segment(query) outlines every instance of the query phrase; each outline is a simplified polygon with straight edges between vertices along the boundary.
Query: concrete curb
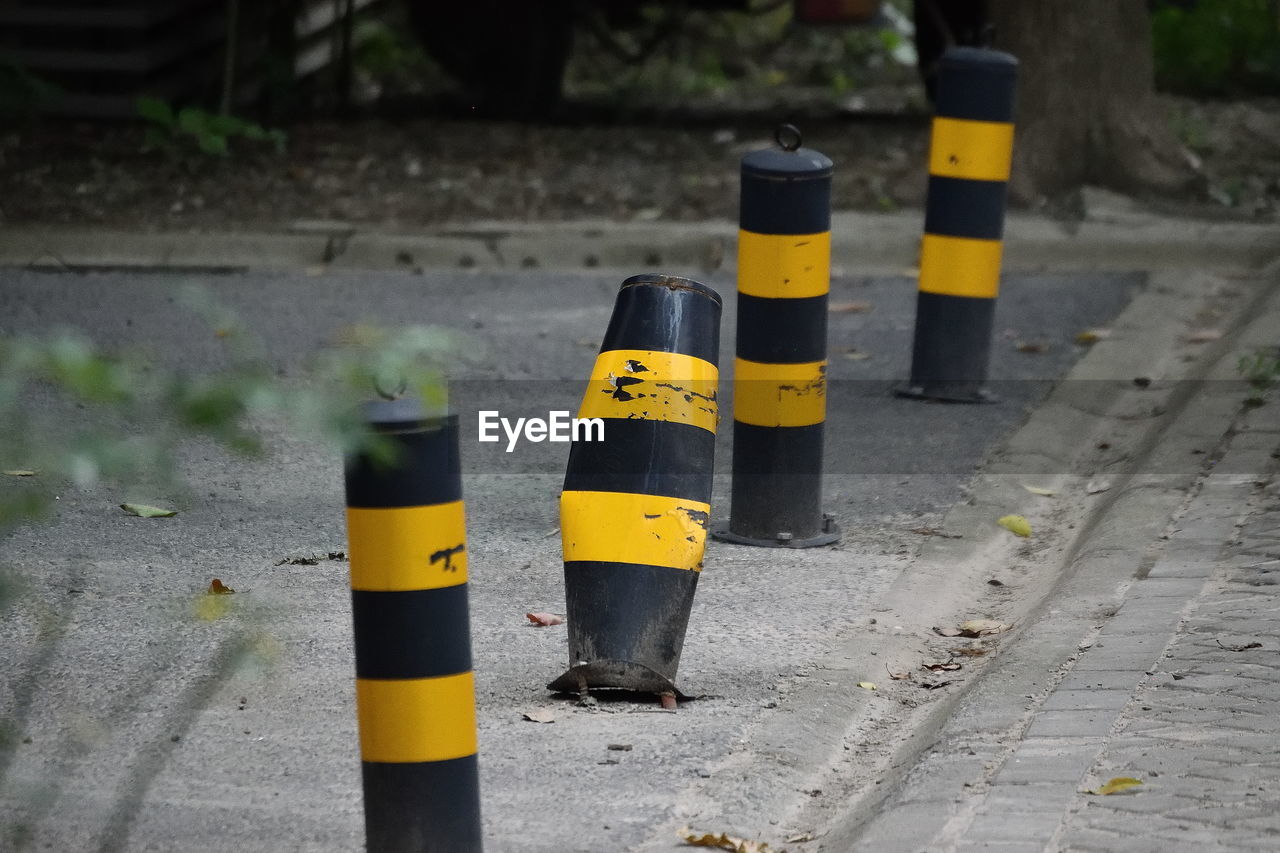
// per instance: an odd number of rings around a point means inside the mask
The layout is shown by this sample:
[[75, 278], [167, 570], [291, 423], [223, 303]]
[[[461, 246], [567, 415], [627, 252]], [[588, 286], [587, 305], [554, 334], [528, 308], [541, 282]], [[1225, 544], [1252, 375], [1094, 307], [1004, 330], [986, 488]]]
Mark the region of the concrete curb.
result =
[[[138, 233], [79, 226], [0, 229], [0, 265], [37, 268], [240, 269], [284, 269], [416, 271], [453, 268], [462, 272], [531, 269], [574, 271], [598, 269], [704, 274], [735, 263], [735, 223], [628, 224], [593, 222], [539, 224], [481, 223], [402, 233], [366, 229], [342, 223], [302, 222], [274, 232]], [[1075, 224], [1025, 214], [1011, 215], [1007, 223], [1005, 265], [1007, 271], [1059, 271], [1152, 270], [1183, 268], [1256, 269], [1280, 251], [1280, 231], [1270, 225], [1206, 222], [1122, 212], [1101, 214]], [[833, 215], [833, 269], [842, 274], [899, 273], [915, 265], [922, 224], [919, 212], [906, 211], [889, 214], [842, 212]]]
[[[683, 793], [678, 801], [720, 813], [723, 827], [753, 837], [777, 838], [779, 829], [797, 833], [834, 826], [830, 850], [848, 850], [859, 825], [874, 813], [993, 666], [991, 658], [966, 667], [965, 681], [953, 688], [926, 693], [888, 678], [886, 671], [912, 670], [953, 641], [932, 636], [931, 627], [980, 616], [1021, 624], [1035, 614], [1088, 554], [1109, 552], [1106, 518], [1112, 513], [1128, 513], [1144, 527], [1125, 536], [1150, 542], [1195, 478], [1171, 478], [1157, 497], [1135, 475], [1143, 465], [1156, 461], [1161, 436], [1174, 431], [1199, 382], [1211, 377], [1256, 308], [1276, 287], [1280, 269], [1272, 267], [1257, 292], [1230, 305], [1229, 333], [1191, 362], [1184, 361], [1178, 348], [1220, 279], [1207, 274], [1159, 273], [1114, 324], [1115, 338], [1098, 342], [994, 457], [972, 484], [971, 499], [948, 512], [942, 530], [961, 539], [930, 538], [877, 607], [875, 623], [817, 666], [824, 678], [814, 679], [789, 695], [785, 713], [761, 719], [710, 781]], [[993, 603], [987, 581], [994, 569], [1024, 566], [1018, 585], [1027, 587], [1020, 600]], [[994, 519], [1011, 512], [1027, 514], [1037, 535], [1026, 544], [994, 525]], [[1107, 470], [1119, 458], [1123, 463], [1110, 493], [1085, 496], [1085, 475]], [[1027, 482], [1056, 489], [1060, 497], [1028, 512], [1038, 499], [1021, 488]], [[651, 835], [643, 850], [667, 849], [678, 820]], [[896, 716], [898, 702], [913, 708], [905, 721]], [[738, 788], [716, 786], [720, 776], [733, 777]], [[879, 684], [875, 693], [855, 686], [868, 679]], [[1139, 376], [1157, 379], [1144, 389], [1131, 380]], [[867, 753], [849, 770], [847, 754]], [[1019, 631], [1001, 637], [1001, 645], [1021, 636]], [[820, 789], [822, 797], [803, 795]]]

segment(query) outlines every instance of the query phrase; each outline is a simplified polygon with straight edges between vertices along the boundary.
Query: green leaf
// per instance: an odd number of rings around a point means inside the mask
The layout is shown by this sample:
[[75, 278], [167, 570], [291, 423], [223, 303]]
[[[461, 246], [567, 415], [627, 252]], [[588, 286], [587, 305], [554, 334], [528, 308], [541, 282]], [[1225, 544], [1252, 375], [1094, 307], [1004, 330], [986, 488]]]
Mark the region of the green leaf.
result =
[[120, 508], [128, 513], [143, 518], [156, 518], [171, 517], [177, 515], [176, 511], [143, 504], [124, 503], [120, 505]]
[[136, 101], [136, 111], [141, 118], [167, 129], [172, 129], [175, 124], [175, 118], [172, 108], [166, 101], [155, 97], [141, 96]]
[[177, 115], [177, 126], [181, 131], [197, 137], [205, 131], [208, 125], [209, 113], [193, 107], [184, 107]]
[[1032, 529], [1029, 523], [1025, 517], [1018, 515], [1006, 515], [997, 520], [997, 523], [1011, 532], [1020, 537], [1029, 537], [1032, 533]]
[[202, 132], [197, 135], [198, 146], [202, 152], [211, 156], [227, 156], [229, 153], [228, 145], [226, 137], [210, 132]]
[[204, 125], [209, 132], [223, 136], [248, 135], [249, 128], [257, 126], [236, 116], [226, 115], [211, 115]]

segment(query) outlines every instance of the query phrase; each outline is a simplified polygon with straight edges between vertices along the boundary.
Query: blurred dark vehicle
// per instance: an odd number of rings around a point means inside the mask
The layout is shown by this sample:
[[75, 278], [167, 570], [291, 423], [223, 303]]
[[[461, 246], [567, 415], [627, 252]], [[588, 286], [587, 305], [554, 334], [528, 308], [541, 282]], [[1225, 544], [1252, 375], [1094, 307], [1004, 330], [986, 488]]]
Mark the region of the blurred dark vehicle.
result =
[[[572, 50], [574, 29], [585, 22], [612, 30], [627, 30], [645, 26], [644, 9], [745, 11], [776, 8], [789, 0], [760, 3], [749, 0], [544, 0], [540, 2], [510, 0], [407, 0], [411, 25], [428, 53], [449, 73], [467, 87], [480, 113], [513, 118], [529, 118], [551, 114], [559, 101], [564, 70]], [[986, 0], [915, 0], [913, 10], [921, 75], [932, 99], [933, 66], [947, 45], [983, 43], [988, 34]], [[810, 24], [874, 25], [880, 18], [882, 0], [792, 0], [796, 22]]]

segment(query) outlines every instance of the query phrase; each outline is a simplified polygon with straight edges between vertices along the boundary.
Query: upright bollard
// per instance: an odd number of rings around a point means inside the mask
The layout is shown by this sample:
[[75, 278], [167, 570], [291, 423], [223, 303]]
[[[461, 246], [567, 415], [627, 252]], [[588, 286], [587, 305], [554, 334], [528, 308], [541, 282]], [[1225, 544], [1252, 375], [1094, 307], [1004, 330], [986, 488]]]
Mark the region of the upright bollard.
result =
[[809, 547], [829, 544], [840, 539], [839, 528], [821, 509], [823, 442], [826, 406], [827, 306], [830, 281], [830, 193], [833, 164], [824, 154], [800, 147], [799, 131], [786, 124], [775, 135], [782, 150], [762, 150], [747, 154], [741, 162], [741, 186], [731, 508], [728, 528], [715, 530], [716, 538], [735, 543], [769, 547]]
[[391, 463], [364, 456], [348, 457], [345, 474], [356, 666], [356, 697], [361, 749], [367, 845], [370, 853], [422, 853], [481, 850], [476, 721], [467, 596], [467, 557], [459, 462], [457, 417], [427, 418], [416, 400], [402, 399], [367, 403], [365, 414], [371, 425], [397, 451]]
[[570, 668], [547, 686], [554, 691], [579, 692], [595, 687], [677, 694], [675, 679], [692, 601], [702, 564], [710, 510], [717, 404], [720, 297], [707, 286], [685, 278], [650, 274], [633, 276], [623, 282], [578, 418], [599, 418], [604, 430], [601, 442], [573, 437], [561, 501], [561, 514]]
[[985, 389], [1001, 263], [1003, 228], [1014, 131], [1013, 118], [1017, 60], [1009, 54], [980, 48], [954, 47], [945, 52], [939, 66], [936, 111], [932, 132], [926, 217], [920, 257], [917, 312], [911, 373], [908, 386], [897, 391], [901, 396], [957, 402], [985, 402], [993, 399]]

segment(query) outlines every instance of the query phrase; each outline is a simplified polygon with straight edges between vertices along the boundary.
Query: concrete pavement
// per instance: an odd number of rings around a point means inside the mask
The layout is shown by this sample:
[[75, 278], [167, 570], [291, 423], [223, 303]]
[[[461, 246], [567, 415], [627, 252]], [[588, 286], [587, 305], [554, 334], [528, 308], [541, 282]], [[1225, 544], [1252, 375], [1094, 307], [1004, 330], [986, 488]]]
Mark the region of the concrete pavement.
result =
[[[707, 696], [672, 715], [624, 702], [584, 708], [549, 700], [541, 684], [563, 666], [564, 634], [522, 625], [524, 610], [560, 608], [554, 502], [564, 458], [549, 445], [513, 460], [491, 445], [465, 447], [486, 829], [490, 850], [672, 850], [677, 826], [734, 830], [791, 849], [861, 849], [882, 813], [898, 830], [887, 849], [918, 850], [901, 826], [925, 827], [938, 806], [910, 813], [915, 761], [957, 724], [971, 743], [987, 727], [1007, 733], [998, 750], [1011, 750], [1027, 700], [1048, 687], [1046, 661], [1066, 661], [1083, 644], [1179, 509], [1238, 416], [1242, 389], [1232, 367], [1242, 349], [1265, 344], [1276, 274], [1249, 272], [1259, 258], [1228, 241], [1213, 257], [1239, 271], [1226, 275], [1176, 269], [1153, 275], [1121, 315], [1108, 322], [1141, 283], [1132, 277], [1010, 276], [998, 328], [1051, 341], [1050, 353], [1031, 359], [1002, 335], [995, 357], [1007, 404], [972, 408], [919, 406], [885, 394], [904, 371], [912, 290], [910, 279], [839, 278], [832, 299], [871, 300], [875, 311], [832, 315], [833, 381], [827, 496], [848, 532], [840, 549], [799, 553], [712, 546], [681, 674]], [[322, 449], [270, 432], [276, 464], [268, 474], [197, 445], [183, 459], [196, 491], [172, 496], [184, 509], [173, 525], [102, 514], [110, 495], [65, 493], [53, 526], [23, 530], [4, 543], [4, 561], [19, 568], [31, 594], [0, 630], [6, 653], [1, 709], [19, 723], [1, 755], [0, 807], [10, 837], [33, 849], [334, 850], [361, 846], [344, 564], [273, 565], [278, 559], [342, 548], [337, 469]], [[227, 276], [215, 285], [263, 331], [280, 370], [301, 371], [305, 352], [349, 319], [351, 305], [384, 320], [442, 319], [505, 346], [460, 395], [469, 412], [497, 394], [503, 406], [575, 405], [591, 349], [578, 341], [602, 326], [617, 276], [374, 275], [331, 271], [316, 277]], [[201, 364], [217, 349], [161, 299], [173, 282], [135, 275], [6, 276], [5, 332], [71, 322]], [[977, 615], [1014, 623], [1014, 633], [966, 644], [993, 650], [954, 674], [900, 682], [890, 678], [957, 645], [930, 631]], [[1064, 255], [1113, 270], [1150, 253], [1136, 234], [1112, 223], [1111, 246], [1132, 240], [1136, 255], [1066, 236], [1025, 267], [1054, 267]], [[229, 617], [208, 625], [192, 619], [191, 605], [210, 576], [232, 577], [244, 594]], [[992, 523], [1010, 510], [1029, 515], [1037, 535], [1024, 544]], [[1084, 325], [1113, 329], [1074, 366], [1071, 339]], [[1037, 632], [1062, 601], [1087, 630]], [[521, 711], [547, 707], [557, 716], [550, 726], [520, 721]], [[1055, 488], [1052, 500], [1029, 495], [1024, 484]], [[1207, 326], [1222, 332], [1221, 340], [1188, 340]], [[871, 353], [870, 360], [842, 359], [844, 347]], [[1089, 494], [1092, 480], [1110, 481], [1111, 489]], [[1274, 235], [1249, 236], [1268, 252]], [[732, 290], [722, 272], [711, 283]]]
[[[1280, 696], [1280, 611], [1271, 574], [1280, 564], [1280, 487], [1280, 406], [1273, 400], [1261, 407], [1237, 406], [1214, 405], [1208, 397], [1231, 403], [1226, 385], [1234, 350], [1195, 392], [1178, 428], [1161, 434], [1144, 469], [1125, 488], [1131, 505], [1114, 507], [1081, 545], [1057, 588], [1026, 620], [1027, 627], [1003, 642], [991, 671], [959, 704], [891, 793], [880, 795], [873, 807], [846, 816], [821, 843], [822, 850], [953, 851], [1155, 851], [1192, 849], [1275, 850], [1280, 843], [1280, 765], [1276, 748], [1280, 731], [1272, 708]], [[1280, 337], [1280, 301], [1273, 297], [1243, 330], [1238, 347], [1273, 346]], [[1200, 449], [1206, 462], [1187, 489], [1168, 462]], [[1116, 776], [1141, 779], [1142, 786], [1108, 796], [1089, 793]]]

